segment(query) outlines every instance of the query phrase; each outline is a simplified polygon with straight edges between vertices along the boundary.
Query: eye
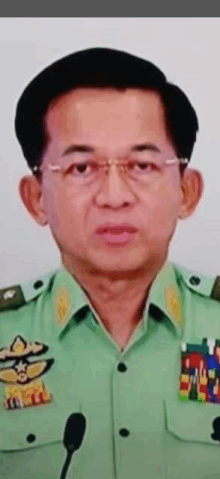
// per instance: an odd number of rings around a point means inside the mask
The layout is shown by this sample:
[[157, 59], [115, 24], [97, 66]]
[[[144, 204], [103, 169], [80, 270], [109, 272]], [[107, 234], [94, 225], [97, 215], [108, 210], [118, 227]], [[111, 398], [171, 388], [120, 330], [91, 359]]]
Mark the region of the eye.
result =
[[148, 168], [153, 166], [148, 162], [137, 162], [139, 169], [143, 170], [150, 169]]
[[84, 177], [90, 175], [95, 169], [95, 165], [92, 163], [94, 162], [85, 161], [87, 162], [74, 162], [70, 164], [67, 168], [65, 172], [65, 175], [71, 175], [77, 177]]
[[130, 162], [131, 164], [129, 169], [135, 170], [133, 171], [139, 173], [141, 173], [141, 172], [145, 173], [146, 172], [148, 173], [156, 169], [157, 167], [157, 165], [151, 162], [147, 161], [133, 160], [135, 161]]
[[88, 164], [86, 163], [82, 163], [84, 164], [78, 164], [76, 165], [76, 169], [78, 173], [83, 173], [87, 170], [86, 169], [88, 170]]

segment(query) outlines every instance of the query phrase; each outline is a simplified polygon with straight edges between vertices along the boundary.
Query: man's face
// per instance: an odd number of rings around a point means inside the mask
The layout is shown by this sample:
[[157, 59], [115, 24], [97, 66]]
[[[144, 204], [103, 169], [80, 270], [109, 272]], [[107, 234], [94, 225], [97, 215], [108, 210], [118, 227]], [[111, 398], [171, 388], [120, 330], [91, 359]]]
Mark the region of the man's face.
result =
[[[178, 163], [167, 167], [161, 175], [145, 186], [129, 182], [119, 169], [110, 169], [99, 184], [77, 190], [66, 188], [61, 175], [45, 169], [43, 174], [42, 189], [44, 206], [50, 227], [64, 259], [68, 257], [75, 264], [79, 263], [87, 269], [96, 270], [105, 274], [129, 272], [149, 267], [155, 262], [166, 257], [168, 245], [176, 226], [182, 198], [181, 180]], [[166, 131], [163, 107], [159, 95], [154, 92], [128, 89], [124, 92], [110, 89], [79, 88], [61, 97], [50, 106], [46, 118], [46, 124], [49, 140], [43, 159], [43, 168], [49, 164], [59, 165], [65, 150], [72, 145], [87, 145], [93, 149], [93, 157], [108, 160], [127, 157], [134, 145], [151, 144], [168, 159], [175, 158], [175, 151]], [[132, 224], [136, 229], [136, 233], [129, 235], [126, 243], [113, 243], [104, 235], [97, 234], [96, 229], [107, 222]]]

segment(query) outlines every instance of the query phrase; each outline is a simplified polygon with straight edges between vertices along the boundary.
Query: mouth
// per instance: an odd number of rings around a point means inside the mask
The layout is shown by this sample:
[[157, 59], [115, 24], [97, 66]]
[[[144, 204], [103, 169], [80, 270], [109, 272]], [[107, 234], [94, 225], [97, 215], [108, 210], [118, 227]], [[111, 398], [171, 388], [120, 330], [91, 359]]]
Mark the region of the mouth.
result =
[[116, 224], [111, 223], [107, 223], [102, 226], [99, 227], [96, 231], [97, 234], [104, 234], [109, 233], [119, 235], [125, 232], [129, 233], [133, 233], [137, 231], [137, 228], [136, 228], [132, 225], [126, 223]]
[[110, 224], [112, 225], [103, 225], [102, 227], [98, 228], [96, 232], [99, 236], [100, 240], [110, 244], [119, 245], [125, 244], [131, 241], [137, 231], [137, 230], [134, 226], [126, 224], [114, 225]]

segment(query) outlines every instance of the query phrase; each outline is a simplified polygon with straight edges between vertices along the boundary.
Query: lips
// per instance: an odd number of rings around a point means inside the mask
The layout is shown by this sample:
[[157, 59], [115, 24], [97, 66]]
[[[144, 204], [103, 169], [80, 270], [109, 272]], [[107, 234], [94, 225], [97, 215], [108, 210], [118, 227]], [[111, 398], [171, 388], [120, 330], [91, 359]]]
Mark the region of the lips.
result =
[[108, 223], [109, 224], [105, 224], [97, 229], [96, 232], [98, 234], [105, 234], [107, 233], [119, 235], [125, 232], [132, 233], [137, 231], [137, 229], [133, 226], [129, 224], [125, 223], [120, 224], [116, 224]]

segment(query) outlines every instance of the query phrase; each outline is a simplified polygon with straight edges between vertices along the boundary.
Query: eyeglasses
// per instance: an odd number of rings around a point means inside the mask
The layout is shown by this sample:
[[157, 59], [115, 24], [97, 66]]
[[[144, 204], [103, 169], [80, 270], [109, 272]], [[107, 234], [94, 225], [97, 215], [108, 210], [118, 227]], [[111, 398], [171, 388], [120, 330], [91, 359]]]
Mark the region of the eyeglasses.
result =
[[146, 185], [162, 176], [167, 166], [171, 166], [177, 163], [183, 164], [187, 164], [189, 160], [187, 158], [181, 159], [177, 158], [171, 159], [164, 159], [163, 155], [157, 154], [156, 158], [150, 155], [146, 155], [141, 159], [129, 159], [125, 161], [114, 160], [104, 161], [93, 160], [65, 161], [59, 165], [53, 165], [51, 164], [39, 167], [37, 166], [33, 167], [32, 172], [42, 172], [48, 168], [53, 173], [61, 175], [62, 180], [66, 187], [70, 186], [77, 189], [83, 188], [93, 184], [97, 184], [104, 176], [108, 174], [110, 167], [120, 168], [120, 172], [124, 174], [128, 179], [139, 184]]

